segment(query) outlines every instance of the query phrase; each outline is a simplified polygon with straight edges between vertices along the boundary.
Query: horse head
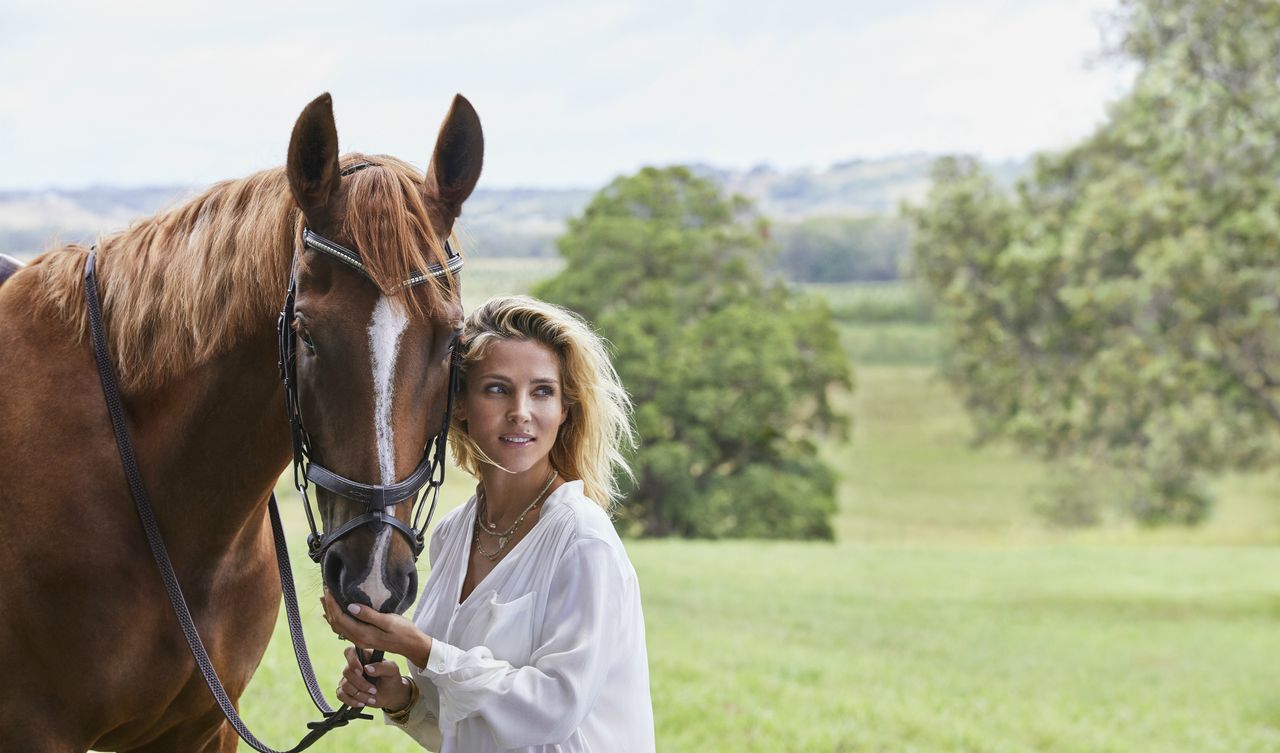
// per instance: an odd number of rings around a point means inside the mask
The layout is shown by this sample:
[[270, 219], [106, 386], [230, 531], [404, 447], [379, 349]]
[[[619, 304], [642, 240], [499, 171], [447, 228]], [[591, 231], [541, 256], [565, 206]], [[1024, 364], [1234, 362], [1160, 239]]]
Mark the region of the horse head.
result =
[[[391, 486], [420, 470], [432, 439], [448, 429], [445, 416], [449, 390], [451, 346], [462, 320], [458, 280], [447, 271], [445, 247], [463, 203], [477, 184], [483, 159], [483, 137], [478, 117], [467, 99], [457, 95], [442, 125], [425, 176], [399, 160], [383, 156], [339, 155], [331, 99], [326, 93], [309, 104], [299, 116], [291, 136], [286, 172], [305, 225], [298, 232], [356, 253], [358, 263], [344, 263], [341, 253], [319, 253], [310, 240], [299, 244], [294, 266], [293, 329], [298, 413], [304, 421], [310, 461], [339, 476], [368, 486]], [[414, 543], [404, 528], [376, 518], [326, 542], [320, 556], [324, 583], [341, 604], [361, 603], [383, 611], [402, 611], [413, 601], [417, 586]], [[369, 504], [326, 488], [313, 486], [324, 531], [335, 532], [371, 509]], [[376, 512], [409, 523], [415, 494], [387, 500]], [[420, 285], [428, 268], [441, 272]]]

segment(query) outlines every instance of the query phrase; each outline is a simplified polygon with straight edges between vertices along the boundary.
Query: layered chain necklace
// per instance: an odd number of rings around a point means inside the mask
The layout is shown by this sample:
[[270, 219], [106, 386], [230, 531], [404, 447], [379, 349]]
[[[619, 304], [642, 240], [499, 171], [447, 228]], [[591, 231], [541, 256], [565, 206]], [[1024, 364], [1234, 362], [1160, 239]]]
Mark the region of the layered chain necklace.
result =
[[[526, 517], [539, 503], [558, 475], [554, 468], [545, 484], [535, 497], [510, 526], [504, 530], [499, 531], [497, 525], [488, 521], [487, 515], [486, 495], [482, 487], [478, 497], [478, 507], [476, 517], [474, 540], [477, 551], [489, 561], [494, 561], [501, 556], [513, 535], [520, 527]], [[496, 538], [498, 543], [498, 548], [491, 552], [486, 551], [481, 544], [480, 537], [481, 532], [487, 535]]]

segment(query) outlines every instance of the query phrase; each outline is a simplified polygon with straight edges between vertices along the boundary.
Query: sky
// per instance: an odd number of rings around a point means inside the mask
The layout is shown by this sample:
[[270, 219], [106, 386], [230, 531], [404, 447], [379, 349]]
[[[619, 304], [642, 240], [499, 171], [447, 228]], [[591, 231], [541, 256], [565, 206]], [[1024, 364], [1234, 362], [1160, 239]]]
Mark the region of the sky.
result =
[[785, 2], [640, 0], [619, 3], [589, 0], [324, 3], [223, 0], [216, 2], [64, 2], [3, 0], [0, 14], [0, 189], [167, 185], [197, 186], [283, 164], [292, 124], [305, 104], [324, 91], [332, 93], [341, 150], [390, 153], [425, 168], [441, 121], [455, 91], [469, 98], [481, 117], [487, 145], [481, 187], [596, 187], [647, 164], [701, 162], [739, 170], [766, 163], [780, 169], [824, 169], [837, 162], [907, 153], [971, 153], [997, 161], [1066, 146], [1090, 133], [1132, 80], [1132, 68], [1106, 52], [1104, 29], [1117, 7], [1106, 0], [789, 0]]

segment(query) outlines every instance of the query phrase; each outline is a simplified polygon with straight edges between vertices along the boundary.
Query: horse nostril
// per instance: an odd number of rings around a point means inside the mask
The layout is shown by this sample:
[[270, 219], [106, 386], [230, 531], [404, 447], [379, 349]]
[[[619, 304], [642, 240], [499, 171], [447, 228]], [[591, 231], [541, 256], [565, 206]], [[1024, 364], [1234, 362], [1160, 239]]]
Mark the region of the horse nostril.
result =
[[332, 547], [325, 555], [322, 567], [323, 581], [335, 596], [341, 595], [343, 589], [342, 578], [345, 568], [345, 564], [342, 558]]
[[384, 607], [384, 611], [392, 611], [401, 614], [414, 601], [417, 593], [417, 569], [411, 561], [407, 566], [399, 568], [395, 583], [391, 589], [391, 597]]
[[341, 606], [345, 607], [353, 603], [372, 606], [368, 597], [359, 587], [357, 583], [350, 582], [350, 575], [359, 571], [349, 567], [345, 550], [341, 545], [336, 545], [327, 552], [323, 561], [323, 579], [325, 584]]

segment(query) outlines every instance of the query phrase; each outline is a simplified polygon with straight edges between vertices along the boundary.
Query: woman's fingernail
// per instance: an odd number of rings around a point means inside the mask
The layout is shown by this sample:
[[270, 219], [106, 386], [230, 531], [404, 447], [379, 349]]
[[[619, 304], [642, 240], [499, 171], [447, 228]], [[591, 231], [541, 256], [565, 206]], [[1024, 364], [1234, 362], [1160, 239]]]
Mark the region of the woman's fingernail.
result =
[[351, 614], [356, 615], [354, 614], [359, 614], [361, 608], [359, 604], [354, 603], [349, 605], [348, 610]]
[[369, 693], [372, 700], [372, 696], [376, 695], [377, 691], [377, 687], [374, 687], [369, 690]]
[[362, 708], [366, 705], [362, 702], [357, 702], [356, 704], [356, 708]]
[[365, 665], [364, 669], [366, 673], [371, 675], [375, 673], [375, 669], [373, 665]]

